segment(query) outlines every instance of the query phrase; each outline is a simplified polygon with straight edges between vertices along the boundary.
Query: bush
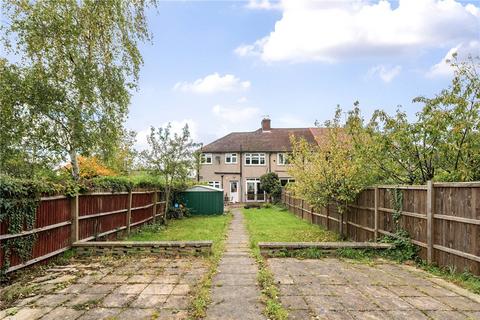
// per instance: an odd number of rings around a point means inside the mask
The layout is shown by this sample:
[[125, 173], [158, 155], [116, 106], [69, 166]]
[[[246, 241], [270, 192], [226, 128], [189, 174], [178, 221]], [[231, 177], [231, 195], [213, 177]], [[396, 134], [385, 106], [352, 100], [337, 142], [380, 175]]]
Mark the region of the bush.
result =
[[279, 178], [277, 174], [273, 172], [272, 172], [264, 174], [260, 178], [261, 189], [265, 190], [271, 201], [275, 203], [279, 201], [280, 200], [281, 192], [281, 184]]

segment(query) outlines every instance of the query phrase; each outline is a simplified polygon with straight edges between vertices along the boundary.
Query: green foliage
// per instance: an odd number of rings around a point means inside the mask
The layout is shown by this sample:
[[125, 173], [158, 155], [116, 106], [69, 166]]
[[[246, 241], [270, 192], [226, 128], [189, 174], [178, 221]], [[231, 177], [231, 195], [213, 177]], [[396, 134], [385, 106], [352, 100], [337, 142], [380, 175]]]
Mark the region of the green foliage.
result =
[[190, 175], [195, 167], [195, 160], [194, 153], [198, 145], [192, 141], [188, 125], [183, 128], [181, 133], [173, 133], [171, 129], [170, 123], [164, 128], [161, 127], [156, 129], [152, 126], [150, 134], [147, 138], [149, 148], [141, 153], [144, 163], [144, 167], [154, 175], [160, 176], [163, 180], [165, 185], [167, 208], [170, 208], [171, 198], [171, 192], [175, 185], [179, 183], [186, 185]]
[[462, 287], [467, 289], [476, 294], [480, 294], [480, 277], [474, 275], [469, 272], [459, 272], [453, 268], [440, 268], [436, 266], [423, 263], [419, 263], [418, 266], [429, 272], [434, 275], [440, 277], [444, 279], [452, 282]]
[[293, 135], [291, 139], [293, 151], [290, 163], [289, 172], [296, 182], [289, 187], [295, 194], [299, 195], [310, 204], [315, 207], [325, 207], [331, 204], [335, 205], [339, 213], [343, 214], [347, 210], [348, 204], [353, 202], [361, 191], [375, 180], [368, 163], [364, 162], [362, 155], [352, 142], [347, 130], [341, 125], [341, 111], [338, 107], [334, 119], [326, 123], [327, 132], [318, 145], [312, 145], [303, 139], [296, 139]]
[[454, 77], [450, 86], [432, 98], [422, 97], [417, 97], [412, 101], [423, 104], [422, 110], [416, 114], [416, 121], [410, 122], [405, 112], [399, 110], [392, 116], [381, 110], [377, 110], [369, 122], [365, 123], [361, 115], [358, 106], [349, 113], [347, 124], [349, 135], [353, 144], [364, 164], [368, 165], [381, 182], [388, 183], [417, 184], [425, 184], [428, 180], [447, 181], [474, 181], [480, 179], [480, 133], [478, 129], [480, 125], [480, 58], [472, 58], [459, 63], [455, 57], [451, 63], [454, 70]]
[[[35, 161], [39, 155], [59, 157], [62, 161], [68, 158], [72, 165], [72, 174], [75, 179], [79, 178], [78, 164], [76, 159], [78, 155], [88, 156], [92, 153], [100, 151], [102, 155], [112, 155], [112, 149], [119, 147], [130, 98], [130, 93], [137, 85], [140, 66], [143, 62], [137, 43], [150, 40], [145, 17], [145, 6], [155, 1], [61, 1], [7, 1], [2, 4], [4, 22], [2, 30], [5, 48], [18, 57], [19, 62], [15, 67], [0, 71], [12, 80], [11, 85], [6, 82], [0, 83], [0, 93], [4, 97], [0, 102], [9, 112], [3, 113], [0, 123], [8, 120], [7, 126], [12, 127], [20, 121], [19, 130], [12, 131], [15, 139], [7, 141], [8, 160], [13, 149], [20, 148], [20, 154], [26, 154]], [[34, 149], [24, 145], [23, 141], [32, 141]]]
[[261, 188], [266, 191], [267, 195], [271, 201], [271, 202], [276, 203], [280, 200], [281, 192], [281, 184], [277, 173], [271, 172], [270, 173], [266, 173], [261, 176], [260, 179]]
[[[0, 223], [3, 222], [8, 225], [7, 234], [18, 234], [25, 230], [30, 230], [35, 227], [36, 211], [39, 201], [39, 197], [44, 185], [36, 184], [31, 182], [0, 176]], [[18, 255], [22, 261], [26, 261], [31, 257], [33, 245], [35, 244], [36, 238], [36, 234], [31, 234], [25, 236], [7, 239], [3, 240], [1, 244], [4, 254], [4, 263], [1, 269], [0, 276], [1, 278], [10, 266], [10, 257], [14, 254]]]
[[394, 260], [399, 262], [410, 261], [408, 260], [418, 261], [418, 249], [411, 241], [409, 234], [404, 230], [399, 230], [392, 236], [385, 236], [379, 241], [385, 243], [390, 243], [395, 246], [382, 252], [383, 256]]

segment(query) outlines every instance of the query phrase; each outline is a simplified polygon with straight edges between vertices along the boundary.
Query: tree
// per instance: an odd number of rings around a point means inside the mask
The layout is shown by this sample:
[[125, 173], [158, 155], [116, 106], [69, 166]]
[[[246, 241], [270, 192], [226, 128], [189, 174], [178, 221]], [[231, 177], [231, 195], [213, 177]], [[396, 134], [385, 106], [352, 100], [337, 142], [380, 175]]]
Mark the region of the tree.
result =
[[269, 172], [271, 173], [266, 173], [260, 177], [260, 181], [261, 187], [267, 194], [268, 199], [272, 202], [276, 202], [279, 200], [281, 193], [281, 184], [279, 178], [277, 174], [273, 172]]
[[142, 152], [142, 157], [145, 162], [145, 167], [153, 174], [161, 176], [165, 183], [165, 187], [167, 210], [169, 207], [171, 192], [174, 186], [175, 182], [186, 182], [194, 166], [194, 152], [198, 145], [191, 140], [189, 129], [187, 124], [179, 134], [171, 132], [171, 125], [170, 123], [164, 128], [161, 127], [157, 129], [151, 126], [151, 131], [147, 139], [149, 145], [148, 149]]
[[405, 112], [399, 110], [392, 116], [381, 110], [377, 110], [369, 123], [365, 124], [357, 107], [349, 113], [347, 124], [350, 138], [354, 146], [358, 150], [357, 155], [362, 157], [365, 165], [373, 165], [373, 170], [377, 172], [379, 181], [387, 183], [424, 184], [429, 180], [450, 181], [470, 181], [480, 179], [480, 79], [479, 74], [480, 60], [471, 58], [466, 61], [459, 63], [454, 56], [452, 63], [454, 74], [451, 86], [432, 98], [418, 97], [413, 101], [425, 104], [423, 109], [416, 114], [416, 121], [410, 122]]
[[[296, 139], [293, 135], [291, 139], [293, 151], [290, 161], [289, 172], [296, 182], [289, 187], [314, 207], [325, 207], [331, 204], [335, 205], [342, 218], [348, 206], [364, 188], [372, 183], [372, 174], [357, 155], [346, 129], [340, 122], [341, 111], [338, 107], [333, 121], [327, 121], [325, 125], [328, 129], [327, 135], [323, 137], [321, 143], [317, 145], [309, 144], [304, 138]], [[340, 223], [340, 233], [343, 234], [343, 224]]]
[[[79, 179], [78, 155], [88, 155], [95, 149], [109, 149], [120, 136], [130, 100], [130, 90], [136, 87], [140, 67], [143, 61], [137, 46], [139, 41], [149, 40], [150, 36], [147, 29], [144, 10], [147, 5], [146, 1], [96, 1], [92, 0], [34, 1], [13, 0], [4, 2], [2, 7], [4, 16], [9, 20], [4, 29], [3, 39], [7, 47], [15, 54], [19, 56], [23, 68], [35, 71], [35, 78], [50, 88], [54, 89], [53, 99], [44, 95], [34, 95], [36, 101], [30, 105], [32, 111], [28, 114], [36, 114], [34, 129], [41, 128], [39, 136], [50, 143], [49, 150], [65, 158], [70, 157], [73, 178]], [[48, 98], [48, 103], [44, 103], [43, 98]]]
[[50, 105], [57, 99], [58, 91], [53, 87], [38, 77], [35, 68], [23, 68], [12, 64], [4, 59], [0, 59], [0, 173], [6, 174], [23, 178], [33, 177], [43, 170], [47, 171], [59, 160], [51, 150], [51, 139], [41, 137], [46, 128], [39, 119], [42, 119], [42, 115], [35, 106], [41, 102], [44, 107]]

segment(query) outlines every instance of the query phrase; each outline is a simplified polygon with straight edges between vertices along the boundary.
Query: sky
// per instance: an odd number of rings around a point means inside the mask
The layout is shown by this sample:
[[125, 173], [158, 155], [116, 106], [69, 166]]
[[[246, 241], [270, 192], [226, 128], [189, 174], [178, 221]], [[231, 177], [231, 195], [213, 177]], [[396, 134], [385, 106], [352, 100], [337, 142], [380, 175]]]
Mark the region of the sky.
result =
[[432, 97], [451, 82], [452, 72], [446, 61], [455, 51], [461, 60], [469, 55], [480, 56], [480, 1], [430, 0], [370, 1], [318, 1], [288, 0], [277, 2], [263, 0], [249, 1], [180, 1], [160, 2], [157, 9], [148, 10], [148, 19], [153, 38], [153, 42], [141, 44], [141, 50], [144, 60], [137, 91], [133, 92], [127, 127], [138, 132], [136, 148], [143, 149], [146, 145], [146, 137], [150, 126], [164, 126], [170, 122], [176, 131], [187, 122], [195, 140], [206, 144], [233, 131], [248, 131], [258, 129], [263, 116], [269, 116], [273, 127], [312, 127], [317, 120], [321, 123], [332, 118], [337, 104], [347, 112], [358, 99], [364, 117], [368, 119], [376, 108], [392, 113], [400, 107], [412, 118], [423, 106], [412, 102], [413, 98], [420, 95]]

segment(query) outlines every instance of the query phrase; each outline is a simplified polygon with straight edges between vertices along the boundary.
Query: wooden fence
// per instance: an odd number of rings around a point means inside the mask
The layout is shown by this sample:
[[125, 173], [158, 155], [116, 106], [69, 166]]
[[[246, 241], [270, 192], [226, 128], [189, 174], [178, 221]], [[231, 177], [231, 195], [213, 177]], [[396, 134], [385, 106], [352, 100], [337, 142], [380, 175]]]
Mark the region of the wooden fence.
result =
[[414, 244], [420, 248], [419, 254], [421, 258], [429, 262], [445, 267], [453, 267], [458, 271], [469, 271], [480, 276], [480, 183], [430, 183], [426, 185], [412, 186], [379, 186], [367, 189], [360, 193], [356, 201], [349, 206], [347, 211], [344, 215], [340, 215], [334, 206], [330, 205], [326, 208], [315, 209], [300, 198], [288, 192], [282, 191], [282, 201], [292, 213], [312, 223], [324, 226], [328, 229], [339, 232], [341, 223], [347, 237], [355, 241], [363, 241], [376, 240], [385, 235], [394, 235], [396, 228], [394, 218], [395, 211], [393, 197], [395, 188], [401, 195], [401, 213], [399, 226], [408, 232]]
[[[97, 239], [112, 239], [122, 234], [129, 233], [131, 229], [164, 215], [165, 211], [165, 201], [163, 192], [155, 191], [131, 191], [116, 193], [98, 192], [79, 195], [71, 198], [64, 196], [42, 197], [36, 212], [36, 220], [34, 229], [17, 234], [7, 234], [7, 221], [0, 223], [0, 243], [6, 240], [33, 234], [37, 235], [36, 241], [33, 246], [31, 259], [23, 262], [14, 252], [9, 260], [11, 265], [6, 272], [10, 272], [50, 258], [67, 250], [76, 242], [82, 242]], [[4, 249], [0, 245], [0, 266], [4, 266], [5, 260]]]

